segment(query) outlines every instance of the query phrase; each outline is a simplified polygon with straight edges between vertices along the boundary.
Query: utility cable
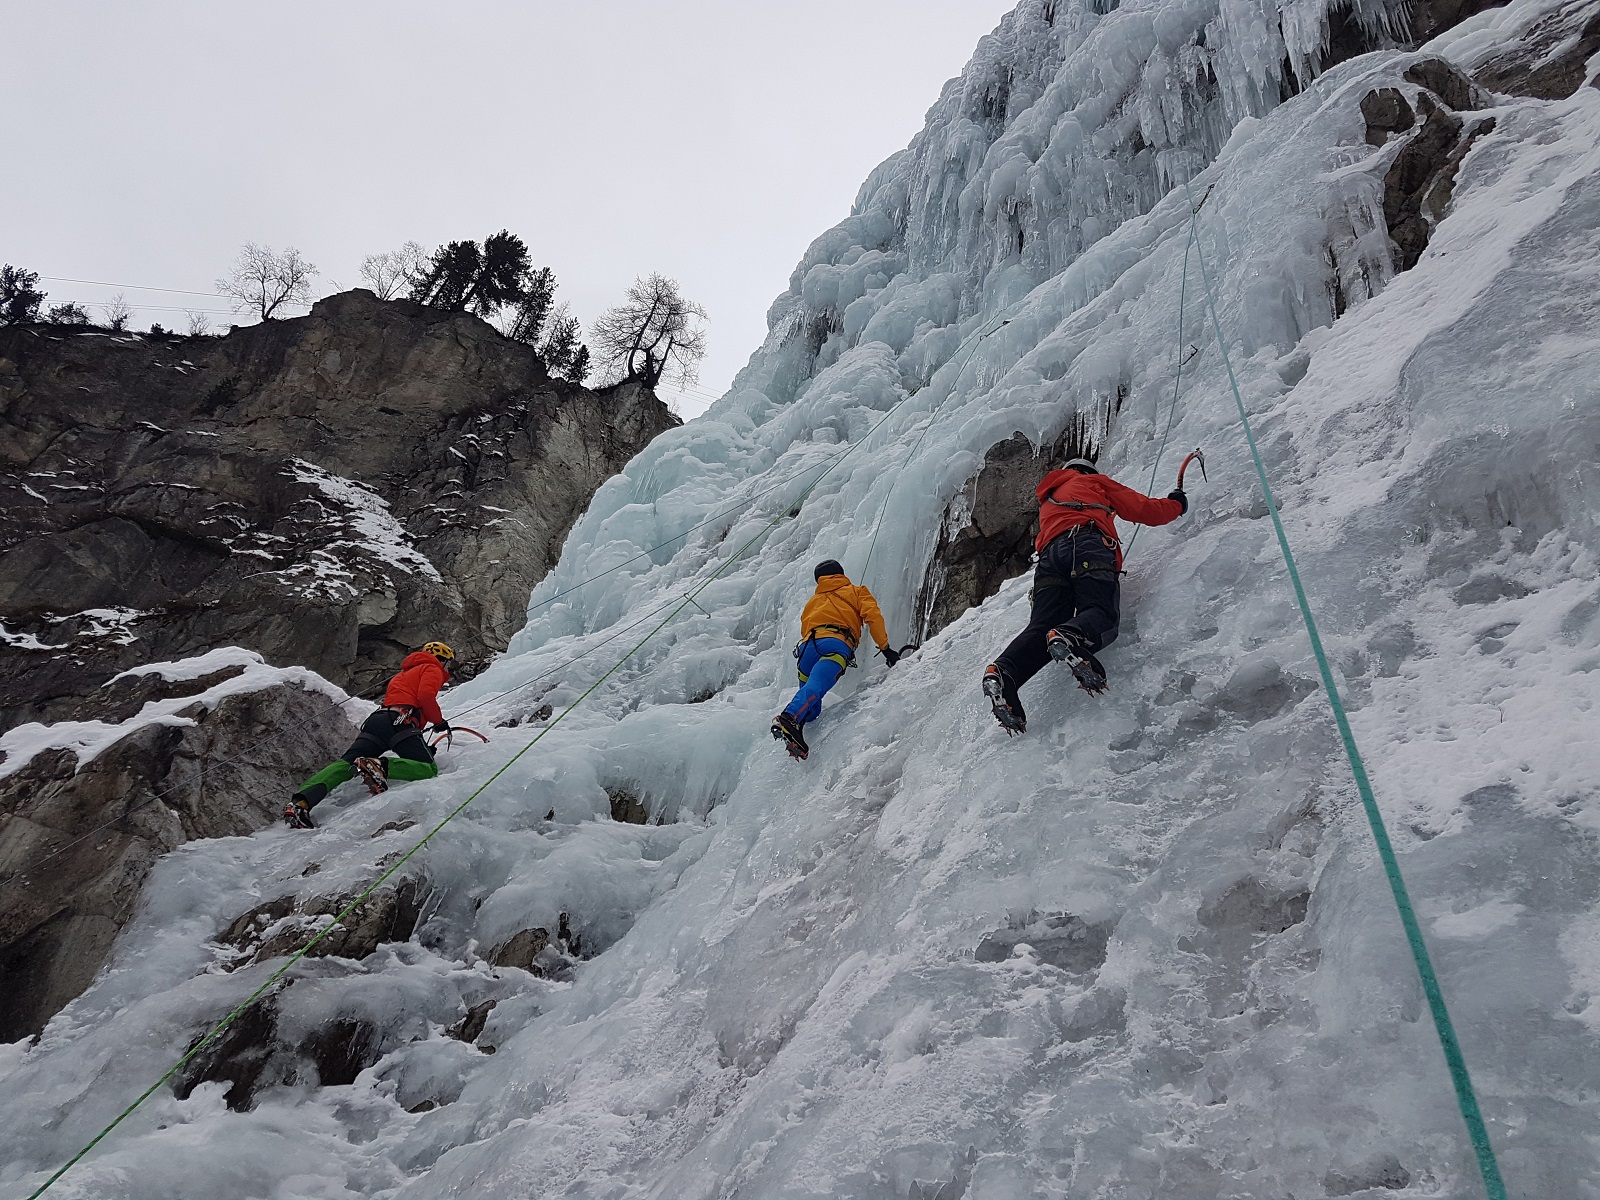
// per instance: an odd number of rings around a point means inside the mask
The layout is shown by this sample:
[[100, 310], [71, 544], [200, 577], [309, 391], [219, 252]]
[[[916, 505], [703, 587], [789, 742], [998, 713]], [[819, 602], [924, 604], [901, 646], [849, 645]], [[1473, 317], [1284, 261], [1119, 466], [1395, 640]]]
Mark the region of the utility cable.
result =
[[[897, 472], [878, 514], [869, 546], [868, 554], [862, 568], [861, 578], [866, 578], [875, 547], [889, 503], [905, 471], [914, 459], [936, 419], [938, 413], [943, 407], [943, 401], [930, 412], [928, 421], [921, 434]], [[1004, 318], [998, 325], [977, 337], [958, 371], [947, 400], [953, 397], [965, 370], [982, 341], [1010, 323], [1010, 318]]]
[[[1190, 255], [1196, 243], [1198, 211], [1210, 194], [1210, 189], [1191, 213], [1190, 227], [1184, 252], [1178, 311], [1177, 357], [1172, 400], [1167, 422], [1161, 437], [1152, 467], [1150, 481], [1145, 494], [1153, 495], [1159, 470], [1159, 466], [1175, 422], [1178, 406], [1183, 368], [1186, 361], [1184, 354], [1184, 338], [1185, 306]], [[1136, 524], [1124, 554], [1125, 561], [1131, 553], [1143, 524]]]
[[221, 293], [204, 292], [182, 289], [154, 287], [146, 285], [132, 285], [72, 278], [41, 275], [40, 278], [52, 282], [62, 282], [136, 290], [143, 290], [177, 294], [223, 298], [230, 298]]
[[[1239, 416], [1292, 586], [1352, 773], [1397, 908], [1447, 1064], [1461, 1115], [1466, 1125], [1488, 1200], [1507, 1200], [1507, 1192], [1469, 1074], [1467, 1064], [1367, 772], [1342, 703], [1276, 503], [1245, 406], [1217, 314], [1216, 299], [1203, 249], [1196, 240], [1195, 247], [1208, 309]], [[1198, 213], [1186, 184], [1192, 208], [1191, 238], [1197, 228]]]
[[331, 930], [343, 922], [382, 885], [521, 758], [623, 666], [705, 590], [739, 560], [789, 514], [798, 510], [826, 477], [875, 434], [904, 399], [893, 405], [859, 442], [853, 444], [810, 483], [795, 503], [782, 509], [705, 580], [683, 597], [670, 613], [539, 732], [341, 910], [308, 941], [241, 1002], [189, 1048], [185, 1054], [27, 1197], [36, 1200], [219, 1036], [309, 953]]

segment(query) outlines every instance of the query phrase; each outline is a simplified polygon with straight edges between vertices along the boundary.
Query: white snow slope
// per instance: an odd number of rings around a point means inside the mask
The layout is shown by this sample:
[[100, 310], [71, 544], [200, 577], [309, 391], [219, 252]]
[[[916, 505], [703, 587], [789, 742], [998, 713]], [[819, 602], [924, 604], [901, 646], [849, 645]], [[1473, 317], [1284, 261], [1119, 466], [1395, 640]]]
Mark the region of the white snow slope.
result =
[[[1178, 331], [1191, 173], [1222, 325], [1370, 771], [1414, 893], [1514, 1197], [1600, 1197], [1595, 1099], [1600, 1093], [1600, 757], [1593, 748], [1600, 683], [1600, 300], [1600, 89], [1557, 102], [1501, 99], [1420, 264], [1395, 275], [1382, 225], [1381, 180], [1396, 146], [1368, 147], [1357, 103], [1419, 56], [1381, 51], [1335, 68], [1278, 108], [1278, 8], [1251, 0], [1133, 0], [1102, 16], [1080, 2], [1024, 0], [942, 94], [918, 140], [873, 173], [848, 220], [816, 241], [772, 312], [772, 337], [709, 415], [660, 438], [596, 495], [507, 656], [446, 708], [479, 728], [579, 696], [693, 586], [724, 572], [404, 868], [431, 888], [418, 934], [360, 961], [306, 960], [277, 1000], [283, 1044], [337, 1019], [375, 1023], [382, 1057], [347, 1086], [277, 1086], [236, 1114], [213, 1082], [180, 1101], [165, 1087], [48, 1193], [59, 1197], [973, 1197], [1472, 1197], [1482, 1195], [1415, 973], [1330, 720], [1191, 271]], [[899, 644], [943, 514], [992, 444], [1019, 429], [1039, 439], [1123, 393], [1100, 465], [1141, 489], [1150, 482], [1180, 346], [1196, 345], [1156, 490], [1168, 489], [1178, 451], [1203, 444], [1212, 467], [1186, 519], [1142, 534], [1129, 560], [1123, 638], [1104, 654], [1113, 689], [1092, 700], [1054, 669], [1028, 686], [1029, 733], [1007, 741], [978, 693], [978, 673], [1025, 621], [1028, 582], [1016, 579], [890, 672], [871, 655], [828, 702], [804, 765], [783, 756], [766, 731], [794, 684], [790, 652], [815, 560], [835, 556], [880, 596]], [[229, 971], [217, 931], [263, 899], [354, 890], [533, 736], [522, 724], [445, 757], [440, 779], [325, 804], [322, 829], [190, 844], [163, 861], [105, 973], [32, 1044], [0, 1048], [1, 1197], [27, 1196], [275, 966]], [[565, 912], [591, 958], [564, 983], [485, 965], [488, 950]], [[1554, 7], [1517, 0], [1429, 46], [1468, 68]], [[1284, 8], [1291, 60], [1309, 64], [1325, 17], [1314, 0]], [[494, 998], [481, 1050], [443, 1035], [468, 1005]], [[835, 471], [742, 560], [727, 560], [830, 462]], [[641, 796], [660, 825], [611, 822], [606, 788]], [[755, 497], [659, 551], [641, 551]], [[1352, 306], [1333, 320], [1334, 270]]]

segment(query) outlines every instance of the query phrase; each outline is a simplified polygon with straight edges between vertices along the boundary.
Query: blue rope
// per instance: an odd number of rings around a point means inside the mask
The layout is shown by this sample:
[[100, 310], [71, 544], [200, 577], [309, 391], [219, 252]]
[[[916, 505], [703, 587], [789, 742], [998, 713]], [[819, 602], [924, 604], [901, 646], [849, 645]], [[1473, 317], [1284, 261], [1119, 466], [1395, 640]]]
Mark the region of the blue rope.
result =
[[[1459, 1108], [1467, 1128], [1488, 1200], [1507, 1200], [1507, 1193], [1462, 1051], [1363, 760], [1357, 746], [1294, 559], [1243, 401], [1217, 314], [1215, 297], [1203, 249], [1197, 242], [1195, 246], [1211, 320], [1235, 402], [1301, 614], [1368, 822], [1371, 828], [1445, 1056]], [[1197, 210], [1191, 216], [1191, 240], [1197, 227]]]

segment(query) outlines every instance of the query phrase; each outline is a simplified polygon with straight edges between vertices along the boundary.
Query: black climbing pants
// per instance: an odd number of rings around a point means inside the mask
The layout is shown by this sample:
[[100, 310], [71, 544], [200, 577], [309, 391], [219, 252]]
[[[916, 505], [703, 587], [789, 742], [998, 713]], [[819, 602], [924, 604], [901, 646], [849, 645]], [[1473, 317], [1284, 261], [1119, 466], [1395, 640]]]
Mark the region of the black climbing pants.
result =
[[1050, 661], [1045, 643], [1050, 629], [1076, 630], [1087, 642], [1090, 653], [1097, 652], [1116, 639], [1120, 620], [1120, 585], [1116, 567], [1116, 548], [1095, 526], [1088, 524], [1073, 527], [1054, 538], [1040, 555], [1035, 574], [1030, 622], [996, 660], [1013, 694]]
[[381, 707], [366, 719], [359, 734], [341, 758], [324, 768], [301, 785], [297, 795], [314, 807], [337, 785], [353, 777], [353, 760], [362, 757], [379, 757], [391, 749], [399, 759], [408, 760], [428, 768], [427, 774], [408, 770], [405, 774], [395, 773], [398, 778], [424, 778], [436, 773], [433, 751], [419, 729], [391, 710]]

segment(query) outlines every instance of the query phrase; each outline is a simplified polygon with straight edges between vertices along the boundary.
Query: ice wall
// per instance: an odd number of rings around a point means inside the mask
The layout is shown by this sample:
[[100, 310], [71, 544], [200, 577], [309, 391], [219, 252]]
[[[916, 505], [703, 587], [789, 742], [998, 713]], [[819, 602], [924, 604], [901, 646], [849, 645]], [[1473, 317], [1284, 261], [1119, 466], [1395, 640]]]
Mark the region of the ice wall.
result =
[[[1395, 147], [1366, 144], [1358, 101], [1374, 87], [1400, 87], [1413, 54], [1377, 53], [1334, 68], [1280, 106], [1282, 58], [1311, 54], [1310, 32], [1282, 44], [1255, 6], [1166, 3], [1115, 9], [1021, 5], [942, 96], [918, 142], [873, 174], [851, 218], [816, 242], [774, 310], [770, 340], [708, 416], [660, 438], [594, 498], [508, 656], [446, 706], [495, 741], [446, 754], [444, 775], [370, 800], [342, 797], [314, 838], [279, 832], [190, 846], [168, 858], [106, 975], [31, 1045], [0, 1049], [0, 1120], [13, 1135], [0, 1196], [25, 1195], [270, 970], [213, 940], [232, 919], [267, 900], [351, 891], [527, 744], [530, 711], [597, 689], [407, 866], [429, 895], [414, 935], [359, 960], [308, 960], [279, 997], [268, 1052], [287, 1057], [337, 1021], [372, 1031], [354, 1082], [284, 1081], [231, 1112], [222, 1080], [156, 1097], [55, 1190], [65, 1196], [1245, 1197], [1480, 1195], [1436, 1041], [1335, 739], [1200, 303], [1183, 182], [1190, 173], [1220, 321], [1516, 1196], [1600, 1196], [1591, 1120], [1600, 1029], [1594, 723], [1600, 667], [1600, 397], [1593, 262], [1600, 261], [1600, 91], [1556, 102], [1501, 99], [1420, 264], [1394, 276], [1381, 226], [1381, 180]], [[1213, 468], [1184, 521], [1142, 534], [1129, 560], [1124, 637], [1105, 655], [1113, 690], [1092, 701], [1053, 671], [1029, 686], [1030, 733], [1008, 742], [977, 692], [977, 674], [1025, 619], [1027, 582], [1017, 579], [891, 672], [870, 655], [829, 701], [803, 766], [776, 750], [765, 728], [792, 688], [790, 647], [815, 560], [833, 556], [881, 595], [898, 643], [945, 507], [994, 442], [1018, 430], [1041, 437], [1108, 402], [1116, 412], [1101, 464], [1133, 485], [1169, 481], [1178, 449], [1204, 444]], [[564, 913], [587, 961], [547, 979], [487, 961], [522, 930], [555, 930]], [[1543, 11], [1519, 2], [1432, 46], [1466, 66]], [[1193, 346], [1168, 459], [1155, 463], [1177, 358]], [[1200, 28], [1217, 94], [1202, 105], [1177, 99], [1192, 68]], [[1332, 282], [1345, 269], [1373, 281], [1335, 321]], [[718, 578], [602, 682], [617, 660], [718, 570]], [[497, 1002], [474, 1040], [445, 1032], [487, 1000]], [[618, 794], [643, 803], [651, 824], [610, 821]], [[1150, 151], [1146, 176], [1100, 166]]]

